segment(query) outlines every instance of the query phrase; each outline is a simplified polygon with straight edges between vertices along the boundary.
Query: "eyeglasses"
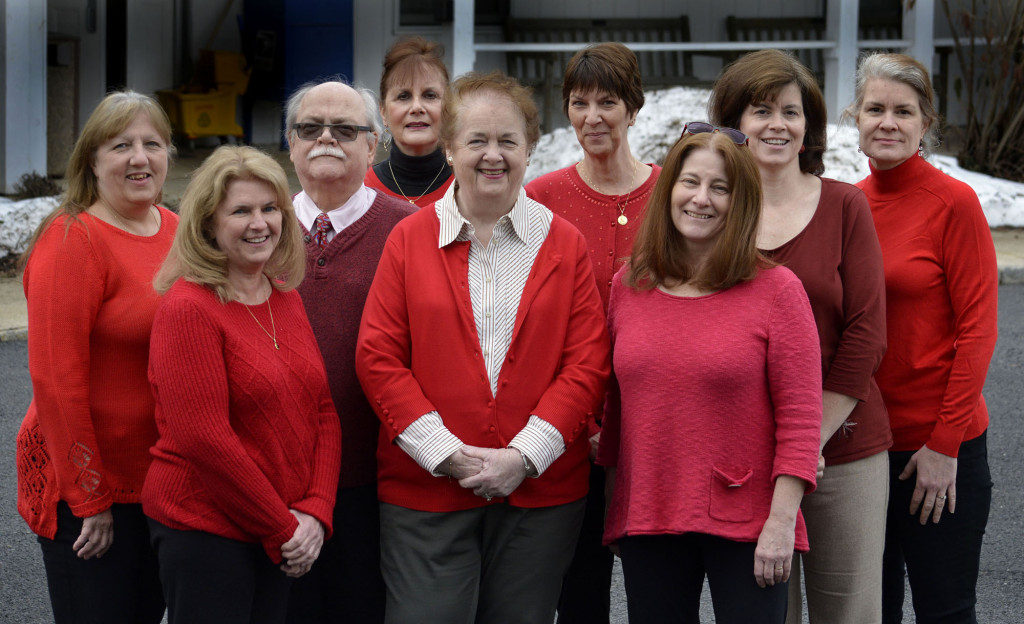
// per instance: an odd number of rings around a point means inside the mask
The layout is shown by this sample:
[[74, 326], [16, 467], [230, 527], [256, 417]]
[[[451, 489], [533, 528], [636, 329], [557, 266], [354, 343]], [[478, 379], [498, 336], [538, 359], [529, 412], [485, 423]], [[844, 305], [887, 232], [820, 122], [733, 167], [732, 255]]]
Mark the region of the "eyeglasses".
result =
[[748, 137], [742, 132], [733, 128], [716, 126], [709, 123], [696, 121], [686, 123], [681, 136], [685, 136], [687, 133], [692, 135], [718, 132], [723, 134], [729, 138], [737, 145], [744, 145], [748, 143]]
[[369, 132], [373, 132], [373, 127], [347, 124], [326, 124], [310, 122], [305, 123], [294, 123], [291, 128], [296, 131], [298, 137], [304, 140], [311, 141], [315, 141], [322, 135], [324, 128], [329, 128], [332, 137], [339, 142], [350, 142], [355, 140], [360, 131]]

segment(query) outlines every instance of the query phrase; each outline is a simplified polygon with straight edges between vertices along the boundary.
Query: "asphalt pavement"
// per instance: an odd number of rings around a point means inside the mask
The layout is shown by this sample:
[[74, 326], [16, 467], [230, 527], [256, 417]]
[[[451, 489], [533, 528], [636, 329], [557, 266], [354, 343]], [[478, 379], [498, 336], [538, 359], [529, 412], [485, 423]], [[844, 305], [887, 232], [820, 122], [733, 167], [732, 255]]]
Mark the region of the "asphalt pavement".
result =
[[[999, 339], [985, 387], [991, 418], [989, 434], [989, 457], [994, 483], [993, 503], [984, 546], [978, 589], [978, 621], [988, 624], [1021, 624], [1024, 620], [1024, 471], [1024, 395], [1021, 391], [1024, 369], [1024, 290], [1018, 286], [1001, 286], [999, 292]], [[39, 547], [34, 536], [16, 512], [15, 440], [18, 429], [31, 398], [31, 389], [27, 364], [27, 343], [20, 340], [0, 342], [0, 624], [44, 624], [52, 621]], [[613, 592], [612, 623], [625, 624], [627, 620], [620, 573], [617, 568]], [[714, 622], [706, 589], [703, 596], [702, 621]], [[910, 624], [914, 621], [908, 598], [905, 621]]]

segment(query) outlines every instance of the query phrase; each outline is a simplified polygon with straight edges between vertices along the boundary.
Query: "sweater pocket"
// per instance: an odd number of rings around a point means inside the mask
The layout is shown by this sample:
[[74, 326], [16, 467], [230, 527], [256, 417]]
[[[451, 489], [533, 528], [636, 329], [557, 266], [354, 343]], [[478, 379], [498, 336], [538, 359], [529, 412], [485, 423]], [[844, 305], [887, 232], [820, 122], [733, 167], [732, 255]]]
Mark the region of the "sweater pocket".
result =
[[710, 518], [728, 522], [747, 522], [751, 520], [753, 506], [751, 489], [746, 485], [754, 472], [749, 468], [739, 477], [737, 472], [726, 472], [717, 467], [713, 467], [710, 486], [709, 509]]

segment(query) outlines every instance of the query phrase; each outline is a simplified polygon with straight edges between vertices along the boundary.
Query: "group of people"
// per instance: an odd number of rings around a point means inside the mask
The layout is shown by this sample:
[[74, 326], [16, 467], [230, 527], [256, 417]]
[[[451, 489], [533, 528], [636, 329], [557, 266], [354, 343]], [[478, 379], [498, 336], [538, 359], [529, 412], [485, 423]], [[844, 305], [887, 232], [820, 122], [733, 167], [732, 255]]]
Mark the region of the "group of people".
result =
[[[872, 173], [855, 187], [823, 177], [827, 113], [816, 79], [794, 57], [778, 51], [753, 52], [726, 67], [712, 90], [708, 121], [689, 121], [661, 165], [636, 159], [627, 136], [645, 102], [636, 56], [621, 43], [596, 44], [576, 53], [564, 71], [563, 108], [585, 153], [581, 162], [522, 184], [541, 130], [531, 91], [499, 72], [449, 78], [438, 44], [410, 37], [389, 49], [378, 94], [335, 80], [304, 85], [285, 104], [287, 144], [302, 191], [290, 197], [285, 172], [254, 147], [221, 146], [195, 172], [176, 214], [157, 205], [174, 148], [166, 115], [150, 98], [129, 91], [107, 95], [87, 122], [69, 162], [67, 195], [31, 241], [23, 280], [29, 307], [29, 365], [35, 394], [18, 437], [18, 508], [40, 542], [56, 622], [159, 622], [166, 608], [169, 622], [552, 622], [608, 622], [613, 550], [622, 561], [630, 622], [696, 622], [706, 577], [718, 622], [800, 622], [803, 585], [811, 622], [900, 622], [906, 572], [919, 622], [974, 622], [975, 586], [991, 494], [984, 440], [988, 417], [981, 391], [996, 339], [997, 272], [991, 237], [975, 193], [924, 160], [939, 123], [928, 73], [909, 56], [877, 53], [861, 60], [851, 117]], [[388, 155], [373, 164], [382, 135]]]

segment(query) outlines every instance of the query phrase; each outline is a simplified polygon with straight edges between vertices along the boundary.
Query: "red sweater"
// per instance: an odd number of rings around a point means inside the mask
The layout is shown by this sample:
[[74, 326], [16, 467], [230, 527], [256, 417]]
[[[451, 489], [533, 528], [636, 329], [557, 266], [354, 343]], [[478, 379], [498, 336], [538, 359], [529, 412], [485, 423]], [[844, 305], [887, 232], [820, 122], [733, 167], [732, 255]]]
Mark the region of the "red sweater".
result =
[[[149, 376], [156, 402], [156, 421], [161, 436], [152, 450], [153, 459], [142, 493], [143, 508], [147, 516], [177, 530], [198, 530], [240, 541], [260, 542], [275, 564], [281, 560], [280, 546], [292, 537], [298, 524], [289, 508], [317, 517], [330, 537], [341, 450], [340, 428], [331, 398], [323, 363], [298, 294], [274, 290], [267, 305], [247, 306], [237, 302], [222, 304], [211, 289], [179, 279], [165, 295], [153, 324]], [[280, 351], [250, 313], [268, 330], [275, 328]]]
[[916, 450], [925, 444], [932, 450], [955, 457], [962, 442], [975, 438], [987, 429], [989, 418], [982, 391], [997, 337], [998, 273], [992, 236], [976, 194], [969, 186], [946, 175], [916, 155], [892, 170], [878, 170], [872, 167], [870, 176], [858, 184], [869, 200], [883, 255], [886, 287], [888, 350], [876, 375], [889, 414], [896, 451]]
[[619, 205], [615, 200], [620, 197], [600, 194], [584, 182], [578, 173], [575, 165], [549, 173], [530, 182], [526, 187], [527, 195], [566, 219], [580, 230], [586, 241], [600, 295], [606, 310], [613, 276], [626, 261], [632, 252], [633, 240], [642, 220], [647, 203], [662, 168], [657, 165], [651, 164], [652, 172], [646, 181], [631, 194], [623, 207], [628, 221], [625, 226], [619, 225], [617, 219], [620, 215]]
[[[775, 480], [779, 475], [792, 475], [807, 482], [807, 492], [814, 490], [822, 409], [820, 359], [817, 334], [808, 300], [799, 280], [783, 266], [761, 271], [755, 279], [703, 297], [675, 297], [659, 290], [637, 291], [621, 282], [628, 266], [615, 275], [609, 311], [614, 374], [596, 463], [617, 468], [614, 492], [608, 512], [604, 539], [607, 544], [627, 535], [703, 533], [743, 542], [756, 541], [769, 514]], [[802, 515], [797, 516], [795, 549], [805, 552], [809, 546]]]
[[153, 418], [154, 405], [146, 375], [151, 325], [160, 300], [151, 283], [171, 245], [179, 218], [162, 207], [160, 231], [149, 237], [136, 236], [84, 213], [76, 220], [59, 216], [42, 235], [32, 252], [23, 277], [29, 320], [29, 369], [33, 386], [33, 397], [17, 439], [18, 511], [36, 534], [52, 539], [56, 532], [56, 502], [66, 501], [76, 517], [88, 517], [108, 509], [112, 503], [137, 503], [150, 459], [148, 450], [158, 436]]
[[450, 479], [433, 477], [400, 448], [394, 440], [411, 422], [436, 409], [447, 428], [467, 445], [504, 449], [534, 414], [554, 426], [563, 436], [566, 451], [538, 478], [525, 480], [506, 500], [515, 507], [541, 507], [567, 503], [586, 496], [588, 485], [588, 426], [603, 397], [608, 371], [608, 342], [604, 316], [582, 235], [557, 215], [535, 261], [519, 304], [512, 341], [502, 366], [498, 394], [493, 397], [476, 333], [468, 282], [468, 242], [454, 242], [439, 249], [439, 223], [435, 210], [422, 210], [400, 222], [389, 237], [364, 309], [356, 356], [357, 374], [382, 423], [378, 452], [380, 501], [422, 511], [445, 512], [479, 507], [489, 503]]
[[822, 177], [820, 200], [812, 219], [800, 233], [782, 246], [765, 253], [775, 261], [792, 270], [802, 282], [811, 304], [820, 340], [824, 389], [859, 399], [856, 407], [823, 449], [828, 465], [850, 462], [887, 450], [892, 441], [888, 418], [882, 397], [873, 376], [886, 349], [884, 283], [882, 258], [869, 207], [864, 195], [851, 185]]
[[340, 232], [321, 250], [306, 233], [307, 270], [304, 280], [298, 289], [324, 361], [333, 400], [338, 412], [343, 433], [341, 470], [339, 480], [339, 489], [374, 484], [376, 480], [376, 450], [380, 423], [368, 402], [356, 376], [355, 363], [356, 340], [365, 301], [388, 234], [399, 221], [415, 211], [415, 207], [379, 192], [371, 207], [360, 219]]

